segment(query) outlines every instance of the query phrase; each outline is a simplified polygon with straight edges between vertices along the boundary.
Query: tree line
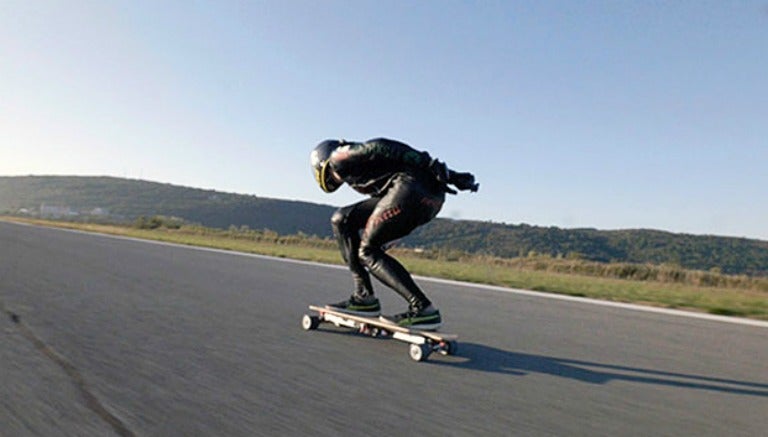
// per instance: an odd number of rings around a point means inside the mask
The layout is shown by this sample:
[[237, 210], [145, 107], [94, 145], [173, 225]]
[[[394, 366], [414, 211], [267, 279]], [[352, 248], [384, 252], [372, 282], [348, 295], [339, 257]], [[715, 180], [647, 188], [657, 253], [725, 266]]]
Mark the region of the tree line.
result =
[[[681, 234], [645, 229], [606, 231], [586, 228], [576, 229], [462, 220], [435, 219], [398, 243], [402, 246], [502, 258], [531, 258], [536, 256], [614, 264], [621, 263], [679, 266], [680, 268], [733, 275], [768, 276], [768, 242], [751, 239]], [[187, 224], [227, 230], [231, 228], [268, 229], [280, 235], [313, 235], [323, 239], [331, 237], [330, 217], [335, 208], [331, 206], [198, 189], [146, 181], [107, 177], [28, 176], [24, 177], [0, 177], [0, 213], [32, 213], [43, 204], [66, 206], [74, 210], [99, 208], [108, 212], [108, 220], [130, 224], [143, 216], [144, 226], [163, 226], [152, 222], [152, 216], [175, 217]]]

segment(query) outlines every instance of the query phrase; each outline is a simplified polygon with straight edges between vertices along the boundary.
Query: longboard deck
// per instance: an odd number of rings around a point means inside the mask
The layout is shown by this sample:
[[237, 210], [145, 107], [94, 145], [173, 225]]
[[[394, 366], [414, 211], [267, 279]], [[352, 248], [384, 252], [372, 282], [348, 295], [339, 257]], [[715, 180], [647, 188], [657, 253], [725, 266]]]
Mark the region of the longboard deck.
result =
[[321, 314], [325, 313], [332, 314], [351, 320], [388, 330], [388, 331], [399, 332], [407, 334], [413, 334], [423, 336], [438, 341], [458, 340], [458, 335], [441, 333], [436, 331], [431, 331], [406, 328], [380, 319], [379, 318], [359, 316], [323, 307], [313, 305], [309, 305], [309, 309]]
[[421, 361], [427, 358], [431, 353], [436, 351], [444, 355], [450, 355], [455, 354], [458, 347], [458, 335], [425, 330], [411, 329], [372, 317], [359, 316], [338, 311], [324, 307], [309, 305], [309, 309], [319, 315], [305, 314], [302, 320], [302, 327], [306, 330], [315, 330], [321, 322], [328, 323], [349, 328], [356, 329], [360, 332], [376, 337], [389, 335], [393, 338], [410, 343], [409, 356], [416, 361]]

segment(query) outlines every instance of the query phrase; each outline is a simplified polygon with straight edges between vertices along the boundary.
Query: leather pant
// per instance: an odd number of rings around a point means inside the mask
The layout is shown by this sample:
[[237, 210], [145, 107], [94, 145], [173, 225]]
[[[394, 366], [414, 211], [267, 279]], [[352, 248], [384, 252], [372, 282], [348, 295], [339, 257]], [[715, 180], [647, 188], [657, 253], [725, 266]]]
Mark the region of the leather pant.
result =
[[431, 303], [414, 281], [408, 271], [395, 259], [387, 254], [384, 249], [385, 244], [410, 234], [415, 228], [432, 220], [439, 213], [445, 198], [445, 192], [436, 192], [409, 175], [402, 174], [395, 177], [386, 193], [381, 197], [375, 197], [341, 208], [334, 213], [331, 221], [343, 258], [348, 265], [356, 286], [354, 293], [361, 297], [374, 295], [369, 273], [381, 282], [394, 290], [408, 302], [411, 308], [425, 308]]

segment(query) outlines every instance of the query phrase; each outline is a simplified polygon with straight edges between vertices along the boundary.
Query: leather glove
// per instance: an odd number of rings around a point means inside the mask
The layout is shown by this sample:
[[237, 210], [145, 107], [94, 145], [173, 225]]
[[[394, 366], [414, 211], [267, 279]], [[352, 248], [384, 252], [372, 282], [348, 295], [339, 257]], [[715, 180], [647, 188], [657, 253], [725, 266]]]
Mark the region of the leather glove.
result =
[[466, 191], [477, 192], [479, 188], [479, 183], [475, 182], [475, 178], [474, 175], [468, 172], [462, 172], [462, 173], [450, 171], [448, 182], [449, 183], [457, 188], [462, 191]]

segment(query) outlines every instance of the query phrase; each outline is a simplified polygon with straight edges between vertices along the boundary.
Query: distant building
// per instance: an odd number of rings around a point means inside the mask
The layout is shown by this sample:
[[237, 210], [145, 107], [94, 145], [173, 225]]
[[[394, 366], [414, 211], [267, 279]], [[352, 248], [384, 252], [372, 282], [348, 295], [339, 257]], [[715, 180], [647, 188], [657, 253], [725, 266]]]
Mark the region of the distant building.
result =
[[40, 208], [40, 217], [49, 217], [56, 218], [77, 216], [79, 214], [68, 206], [50, 205], [42, 204]]

